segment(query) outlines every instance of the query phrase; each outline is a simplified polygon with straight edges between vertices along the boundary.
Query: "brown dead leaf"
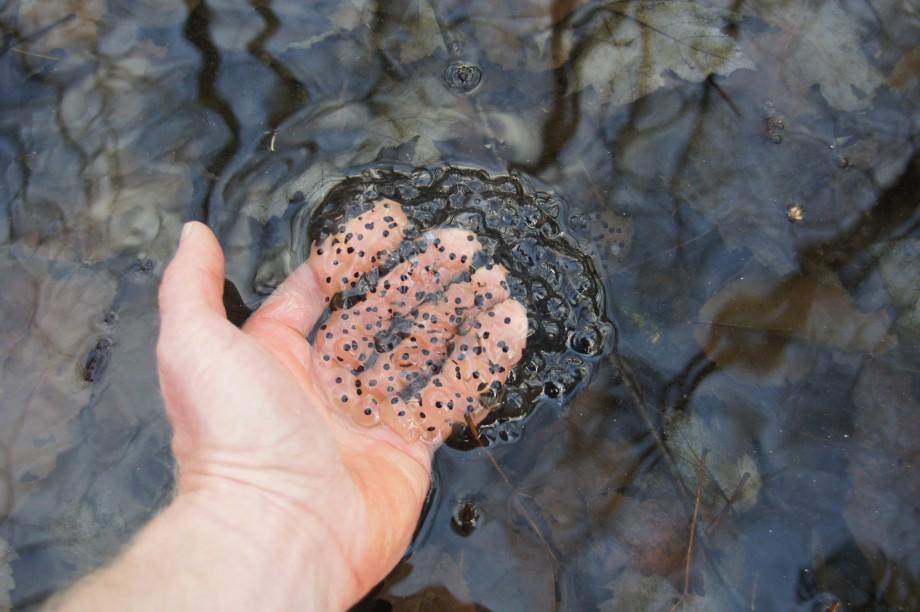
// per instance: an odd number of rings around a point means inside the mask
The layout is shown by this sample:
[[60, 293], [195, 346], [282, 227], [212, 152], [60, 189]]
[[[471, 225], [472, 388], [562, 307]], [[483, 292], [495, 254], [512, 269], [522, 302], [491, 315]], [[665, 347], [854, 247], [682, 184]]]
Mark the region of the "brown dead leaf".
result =
[[810, 369], [811, 351], [821, 349], [878, 354], [885, 352], [896, 344], [896, 339], [887, 333], [891, 323], [886, 312], [863, 313], [853, 306], [850, 297], [837, 278], [831, 274], [774, 278], [761, 274], [749, 274], [727, 284], [704, 304], [695, 323], [694, 335], [706, 355], [724, 370], [741, 377], [774, 384], [799, 381]]
[[[640, 500], [611, 491], [611, 479], [618, 477], [620, 471], [612, 463], [605, 468], [598, 464], [577, 466], [551, 473], [533, 495], [541, 517], [549, 529], [552, 543], [565, 554], [575, 556], [593, 546], [591, 567], [585, 569], [591, 573], [608, 575], [626, 566], [661, 575], [668, 575], [682, 567], [688, 528], [688, 521], [681, 506], [670, 499], [654, 499]], [[612, 446], [597, 448], [598, 456], [616, 457]]]
[[406, 17], [406, 28], [410, 32], [410, 36], [399, 49], [400, 60], [404, 63], [412, 63], [432, 55], [436, 50], [444, 48], [444, 43], [437, 17], [433, 6], [429, 0], [419, 0], [416, 14]]
[[7, 325], [0, 341], [0, 392], [3, 408], [0, 412], [0, 472], [6, 480], [0, 491], [0, 518], [15, 511], [32, 488], [54, 468], [59, 454], [72, 446], [70, 422], [88, 402], [91, 390], [80, 376], [101, 329], [101, 322], [113, 299], [116, 287], [115, 279], [108, 274], [66, 265], [10, 260], [0, 265], [4, 286], [3, 298], [0, 302], [0, 313]]
[[561, 45], [553, 49], [549, 20], [534, 20], [530, 22], [530, 27], [526, 30], [522, 28], [522, 22], [513, 19], [497, 20], [484, 17], [473, 22], [476, 32], [477, 40], [490, 60], [508, 70], [526, 69], [535, 72], [559, 67], [567, 61], [572, 43], [572, 35], [570, 31], [565, 31], [560, 34]]
[[744, 512], [753, 508], [759, 497], [762, 481], [759, 468], [752, 455], [753, 449], [749, 440], [734, 420], [723, 415], [707, 420], [693, 412], [675, 411], [668, 415], [665, 426], [665, 443], [674, 457], [681, 477], [688, 491], [696, 486], [699, 463], [704, 450], [708, 451], [705, 463], [706, 476], [703, 484], [702, 493], [701, 519], [707, 522], [715, 520], [731, 499], [731, 508], [736, 512]]
[[106, 0], [58, 0], [54, 2], [43, 0], [22, 0], [19, 5], [18, 18], [18, 27], [23, 35], [28, 36], [44, 30], [45, 31], [28, 44], [28, 51], [36, 53], [48, 53], [57, 49], [63, 49], [72, 52], [79, 49], [88, 49], [97, 39], [97, 25], [106, 13]]
[[849, 112], [868, 109], [871, 105], [876, 91], [884, 82], [884, 78], [863, 50], [864, 28], [847, 7], [836, 0], [829, 0], [821, 3], [793, 3], [782, 1], [766, 1], [748, 4], [745, 8], [753, 12], [777, 30], [752, 37], [751, 44], [770, 59], [761, 64], [780, 67], [776, 75], [777, 90], [772, 93], [773, 97], [800, 98], [816, 84], [829, 105], [837, 109]]
[[900, 334], [909, 333], [915, 337], [920, 333], [920, 239], [905, 239], [890, 243], [879, 262], [879, 268], [883, 282], [898, 313], [896, 324]]
[[618, 502], [612, 496], [612, 490], [618, 486], [621, 470], [632, 461], [631, 449], [620, 448], [606, 439], [590, 443], [590, 452], [584, 452], [570, 458], [566, 469], [547, 472], [533, 471], [521, 488], [523, 496], [532, 497], [550, 531], [554, 543], [559, 549], [571, 551], [579, 548], [589, 537], [590, 532], [595, 529], [602, 531], [611, 520], [611, 514], [616, 511], [614, 507]]
[[518, 489], [517, 498], [530, 513], [531, 528], [537, 526], [550, 547], [563, 558], [579, 565], [582, 572], [607, 579], [625, 567], [667, 575], [683, 565], [689, 522], [682, 505], [675, 502], [671, 485], [663, 493], [656, 491], [634, 496], [620, 493], [632, 483], [646, 455], [639, 444], [611, 441], [606, 434], [611, 414], [604, 407], [610, 404], [609, 388], [590, 386], [576, 397], [567, 410], [567, 418], [541, 431], [532, 432], [539, 442], [533, 447], [542, 449], [527, 477]]
[[617, 543], [629, 553], [632, 566], [647, 574], [655, 574], [661, 576], [668, 576], [681, 569], [684, 565], [689, 526], [689, 522], [680, 504], [674, 503], [674, 499], [654, 498], [640, 501], [626, 496], [616, 495], [612, 504], [616, 509], [618, 519], [613, 526], [613, 533]]
[[476, 604], [471, 603], [471, 595], [462, 571], [455, 560], [449, 554], [438, 548], [429, 545], [414, 553], [407, 564], [401, 566], [400, 571], [403, 577], [394, 582], [388, 590], [387, 598], [402, 609], [425, 611], [467, 612], [477, 610]]
[[591, 35], [593, 43], [577, 62], [577, 72], [572, 91], [580, 91], [592, 85], [605, 101], [620, 105], [630, 103], [667, 85], [673, 75], [686, 82], [700, 82], [712, 75], [727, 76], [740, 69], [754, 69], [754, 65], [744, 53], [734, 38], [725, 32], [725, 27], [734, 16], [732, 11], [724, 10], [701, 3], [681, 0], [647, 0], [643, 2], [612, 3], [610, 10], [597, 12], [601, 17]]
[[480, 612], [487, 609], [476, 604], [461, 601], [446, 588], [442, 585], [431, 585], [416, 593], [406, 596], [387, 596], [387, 600], [392, 606], [394, 610], [403, 610], [415, 612]]
[[485, 2], [479, 1], [466, 4], [464, 11], [475, 34], [478, 46], [491, 61], [508, 70], [525, 70], [536, 72], [557, 68], [568, 60], [573, 41], [573, 31], [562, 22], [582, 4], [585, 0], [528, 0], [503, 3]]
[[621, 574], [605, 587], [613, 594], [610, 599], [600, 604], [598, 609], [602, 612], [626, 612], [655, 611], [665, 612], [672, 610], [687, 612], [712, 612], [716, 610], [723, 609], [712, 596], [688, 596], [682, 597], [673, 584], [666, 579], [659, 576], [646, 576], [638, 572], [628, 571]]
[[11, 563], [17, 558], [16, 554], [5, 540], [0, 537], [0, 610], [9, 610], [12, 605], [10, 594], [15, 586], [15, 581], [12, 574]]
[[917, 89], [920, 85], [920, 45], [905, 53], [895, 65], [888, 78], [888, 81], [891, 86], [903, 92]]
[[877, 362], [869, 362], [862, 371], [853, 396], [858, 411], [854, 425], [853, 441], [855, 450], [851, 456], [849, 473], [852, 483], [844, 515], [857, 543], [869, 562], [876, 580], [885, 582], [885, 601], [895, 609], [918, 609], [920, 602], [920, 538], [916, 527], [920, 519], [920, 483], [915, 474], [920, 461], [920, 401], [917, 396], [915, 381], [910, 374], [891, 369]]

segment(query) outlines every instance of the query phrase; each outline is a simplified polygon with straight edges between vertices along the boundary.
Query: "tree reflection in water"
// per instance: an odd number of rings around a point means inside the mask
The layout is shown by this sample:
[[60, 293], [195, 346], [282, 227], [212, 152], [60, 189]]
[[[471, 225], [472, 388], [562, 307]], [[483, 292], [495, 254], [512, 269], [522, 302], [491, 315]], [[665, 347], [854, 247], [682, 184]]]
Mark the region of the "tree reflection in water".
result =
[[[245, 316], [297, 262], [299, 217], [340, 179], [371, 164], [398, 167], [472, 165], [497, 173], [516, 172], [566, 198], [572, 218], [561, 220], [603, 273], [616, 342], [578, 393], [560, 403], [549, 398], [510, 439], [468, 451], [444, 449], [437, 458], [437, 489], [410, 555], [359, 609], [843, 609], [920, 607], [916, 479], [920, 273], [917, 8], [904, 0], [790, 2], [508, 0], [504, 2], [224, 0], [8, 0], [0, 3], [0, 234], [3, 252], [0, 339], [0, 608], [29, 609], [107, 559], [170, 495], [172, 465], [155, 377], [156, 287], [184, 219], [206, 219], [224, 243], [235, 314]], [[472, 88], [449, 87], [444, 74], [456, 62], [479, 69], [482, 81]], [[451, 527], [456, 504], [473, 500], [480, 517], [466, 534]]]

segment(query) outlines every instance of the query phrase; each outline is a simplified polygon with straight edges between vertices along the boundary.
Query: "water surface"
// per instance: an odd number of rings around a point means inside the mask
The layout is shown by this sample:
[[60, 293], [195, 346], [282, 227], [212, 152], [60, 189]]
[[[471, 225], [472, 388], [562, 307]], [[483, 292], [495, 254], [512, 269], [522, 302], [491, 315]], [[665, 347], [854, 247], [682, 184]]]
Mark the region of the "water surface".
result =
[[510, 174], [563, 200], [558, 227], [588, 256], [602, 288], [608, 336], [585, 368], [559, 362], [527, 416], [486, 432], [484, 440], [438, 451], [432, 501], [406, 560], [357, 608], [364, 610], [907, 610], [920, 608], [920, 218], [920, 9], [910, 0], [619, 1], [479, 0], [322, 1], [266, 0], [6, 0], [0, 4], [0, 452], [0, 609], [36, 610], [47, 597], [109, 559], [172, 494], [172, 457], [155, 374], [156, 288], [185, 219], [203, 219], [216, 231], [227, 254], [228, 293], [239, 316], [260, 303], [303, 256], [304, 218], [342, 178], [373, 168], [482, 168], [494, 176]]

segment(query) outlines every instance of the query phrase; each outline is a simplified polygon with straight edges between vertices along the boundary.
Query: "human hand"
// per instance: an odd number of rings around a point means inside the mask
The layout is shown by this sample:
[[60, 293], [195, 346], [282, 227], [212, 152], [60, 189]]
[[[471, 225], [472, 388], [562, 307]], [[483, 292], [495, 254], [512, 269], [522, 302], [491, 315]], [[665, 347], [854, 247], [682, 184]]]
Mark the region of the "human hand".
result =
[[[453, 228], [426, 234], [429, 248], [383, 277], [367, 300], [346, 311], [335, 312], [319, 327], [314, 346], [305, 341], [333, 295], [382, 262], [382, 254], [398, 248], [407, 219], [397, 203], [384, 200], [314, 248], [310, 258], [290, 276], [240, 330], [228, 322], [222, 302], [225, 263], [218, 242], [204, 224], [187, 224], [176, 257], [166, 270], [160, 292], [161, 334], [157, 349], [159, 372], [167, 413], [174, 430], [173, 447], [179, 470], [179, 498], [200, 496], [211, 504], [237, 504], [279, 517], [293, 535], [306, 532], [325, 549], [313, 552], [332, 569], [335, 606], [353, 604], [393, 567], [407, 548], [428, 489], [431, 457], [436, 444], [467, 417], [478, 423], [488, 412], [479, 405], [479, 394], [503, 382], [522, 354], [527, 332], [526, 309], [509, 298], [502, 267], [482, 268], [451, 284], [468, 269], [479, 246], [473, 234]], [[399, 321], [390, 340], [380, 341], [392, 321]], [[265, 517], [251, 516], [254, 524]]]

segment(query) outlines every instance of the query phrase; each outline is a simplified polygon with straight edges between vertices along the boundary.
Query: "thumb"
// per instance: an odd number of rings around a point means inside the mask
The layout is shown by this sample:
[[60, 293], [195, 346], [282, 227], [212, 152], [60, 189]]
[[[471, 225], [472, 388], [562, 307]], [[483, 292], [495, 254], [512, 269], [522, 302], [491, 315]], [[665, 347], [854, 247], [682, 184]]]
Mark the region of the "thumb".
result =
[[182, 328], [182, 324], [201, 323], [209, 319], [226, 319], [226, 312], [223, 305], [224, 259], [220, 245], [211, 230], [204, 224], [197, 222], [188, 222], [183, 227], [177, 252], [165, 271], [159, 293], [161, 323], [163, 330]]

